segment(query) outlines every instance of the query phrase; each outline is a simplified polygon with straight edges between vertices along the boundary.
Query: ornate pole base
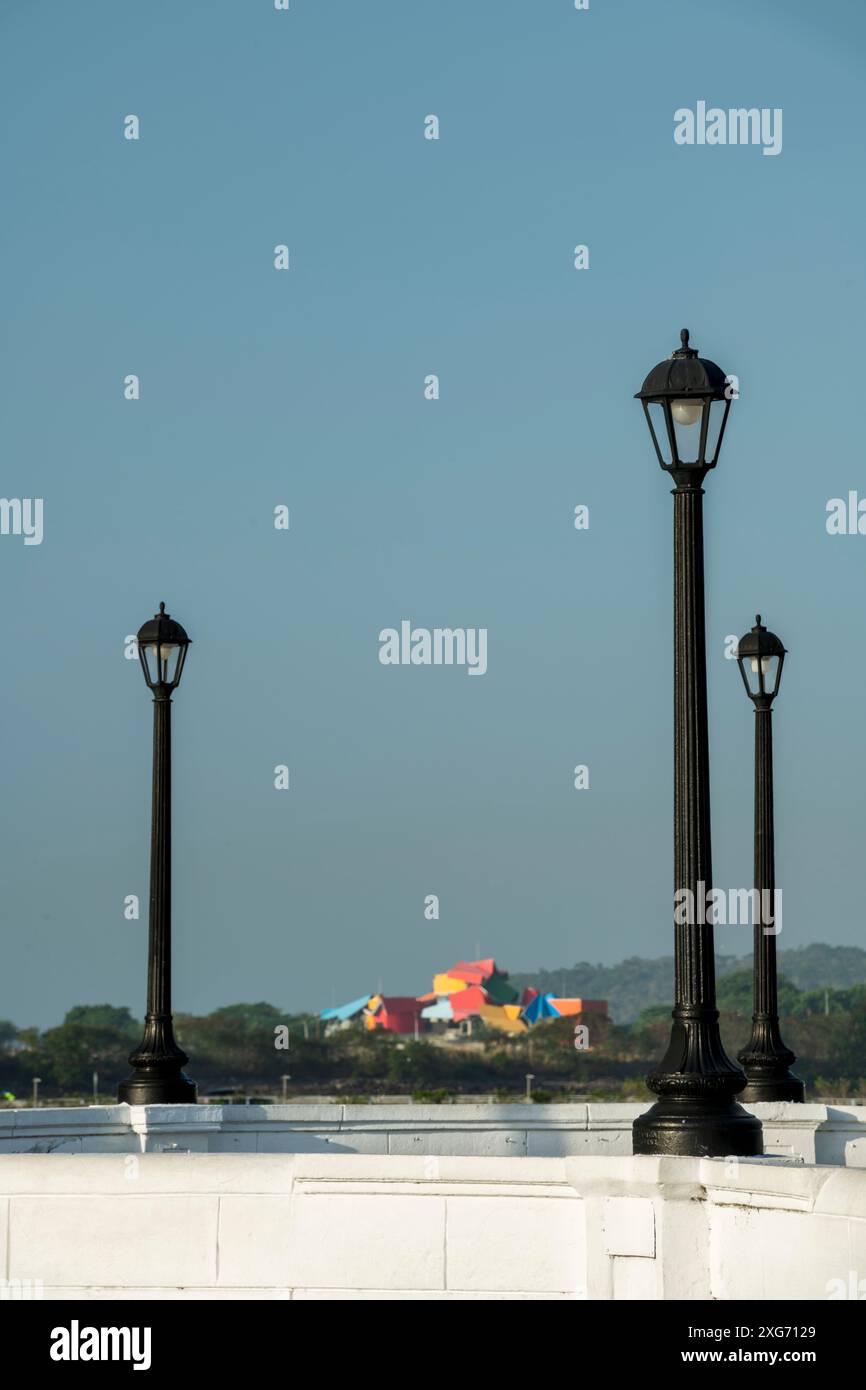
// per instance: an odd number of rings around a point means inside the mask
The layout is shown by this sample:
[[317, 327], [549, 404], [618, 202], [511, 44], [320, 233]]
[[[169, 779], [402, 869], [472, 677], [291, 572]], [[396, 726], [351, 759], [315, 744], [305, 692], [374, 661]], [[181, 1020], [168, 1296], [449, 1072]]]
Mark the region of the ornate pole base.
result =
[[763, 1154], [762, 1124], [736, 1103], [689, 1098], [679, 1099], [668, 1097], [659, 1101], [633, 1122], [633, 1153], [638, 1154], [657, 1154], [706, 1157], [754, 1156]]
[[778, 1019], [765, 1021], [756, 1016], [752, 1042], [749, 1048], [738, 1054], [738, 1060], [746, 1073], [747, 1085], [737, 1098], [746, 1104], [782, 1101], [802, 1104], [805, 1099], [805, 1084], [790, 1072], [789, 1067], [796, 1060], [793, 1052], [786, 1048], [778, 1033]]
[[782, 1078], [763, 1078], [747, 1073], [749, 1077], [747, 1086], [738, 1099], [748, 1105], [759, 1103], [781, 1101], [799, 1103], [805, 1103], [805, 1084], [789, 1072]]
[[733, 1099], [744, 1085], [744, 1075], [724, 1052], [718, 1026], [718, 1012], [710, 1007], [678, 1005], [674, 1008], [670, 1046], [658, 1069], [647, 1078], [647, 1085], [660, 1099], [633, 1122], [633, 1153], [638, 1154], [659, 1154], [706, 1157], [751, 1156], [763, 1154], [762, 1124]]
[[131, 1053], [128, 1060], [134, 1071], [118, 1086], [118, 1102], [132, 1105], [155, 1104], [197, 1104], [197, 1085], [184, 1074], [182, 1068], [190, 1059], [174, 1041], [171, 1016], [150, 1014], [146, 1018], [144, 1037], [138, 1048]]
[[170, 1068], [164, 1064], [157, 1067], [137, 1067], [133, 1073], [118, 1086], [118, 1102], [133, 1105], [162, 1104], [197, 1104], [197, 1085], [181, 1071], [179, 1066]]

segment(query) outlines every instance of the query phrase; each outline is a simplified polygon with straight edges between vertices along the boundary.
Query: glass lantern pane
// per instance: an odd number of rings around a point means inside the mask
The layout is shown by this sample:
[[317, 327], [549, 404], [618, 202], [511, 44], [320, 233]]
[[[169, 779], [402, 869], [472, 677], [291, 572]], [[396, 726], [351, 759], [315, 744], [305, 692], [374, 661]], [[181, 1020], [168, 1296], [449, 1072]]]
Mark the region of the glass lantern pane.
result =
[[158, 679], [156, 659], [156, 649], [152, 646], [143, 646], [139, 645], [139, 652], [140, 658], [145, 670], [145, 674], [148, 684], [152, 684]]
[[714, 463], [717, 455], [720, 436], [729, 402], [724, 400], [717, 400], [709, 403], [709, 418], [705, 451], [705, 462], [709, 465]]
[[178, 665], [179, 654], [181, 649], [178, 645], [170, 643], [162, 643], [160, 647], [160, 682], [173, 685]]
[[672, 461], [672, 454], [666, 422], [664, 406], [659, 402], [651, 402], [646, 405], [647, 415], [658, 451], [664, 463], [669, 465]]
[[188, 648], [185, 644], [178, 647], [178, 655], [175, 668], [174, 683], [179, 684]]
[[671, 402], [671, 414], [674, 430], [678, 458], [681, 464], [693, 464], [698, 462], [700, 457], [701, 425], [703, 410], [703, 402], [699, 399], [680, 399]]
[[756, 696], [761, 694], [774, 695], [776, 687], [779, 661], [778, 656], [746, 656], [741, 663], [751, 693]]
[[763, 672], [764, 686], [764, 693], [770, 695], [775, 694], [778, 679], [779, 657], [777, 656], [762, 657], [761, 664]]
[[759, 681], [757, 670], [753, 670], [753, 659], [747, 656], [739, 658], [739, 662], [742, 673], [750, 694], [755, 695], [760, 694]]
[[149, 671], [154, 684], [159, 684], [164, 681], [163, 672], [162, 650], [157, 644], [151, 644], [145, 648], [145, 653]]

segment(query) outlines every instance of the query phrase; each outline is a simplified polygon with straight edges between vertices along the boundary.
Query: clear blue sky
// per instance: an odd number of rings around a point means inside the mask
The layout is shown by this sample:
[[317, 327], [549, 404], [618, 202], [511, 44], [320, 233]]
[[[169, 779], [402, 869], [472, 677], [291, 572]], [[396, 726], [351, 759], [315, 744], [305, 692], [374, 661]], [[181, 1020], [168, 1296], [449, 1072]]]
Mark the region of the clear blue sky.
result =
[[[175, 703], [175, 1009], [201, 1011], [242, 999], [315, 1009], [376, 987], [412, 992], [477, 943], [509, 969], [667, 953], [672, 947], [671, 499], [632, 393], [688, 324], [694, 344], [741, 380], [720, 465], [707, 482], [707, 574], [715, 877], [719, 887], [751, 884], [753, 718], [723, 641], [762, 615], [790, 649], [776, 720], [778, 880], [784, 891], [783, 948], [811, 941], [866, 944], [863, 906], [866, 537], [828, 537], [825, 502], [866, 486], [863, 437], [864, 208], [863, 141], [866, 11], [858, 0], [695, 3], [595, 0], [583, 14], [568, 0], [294, 0], [283, 14], [268, 0], [91, 0], [86, 6], [6, 0], [0, 21], [3, 152], [3, 495], [45, 498], [44, 543], [2, 535], [2, 1017], [46, 1025], [77, 1001], [144, 1006], [151, 704], [137, 665], [123, 659], [123, 641], [164, 599], [195, 640]], [[400, 623], [488, 628], [488, 674], [380, 666], [377, 633]], [[699, 102], [784, 109], [783, 150], [675, 146], [673, 111]], [[749, 930], [719, 931], [721, 951], [749, 950]], [[141, 921], [124, 921], [123, 897], [141, 895]], [[276, 763], [290, 765], [291, 791], [272, 789]], [[291, 506], [289, 534], [272, 528], [277, 503]], [[141, 400], [123, 400], [125, 374], [141, 376]], [[574, 764], [590, 766], [590, 790], [572, 790]], [[275, 244], [290, 245], [291, 270], [273, 270]], [[572, 529], [576, 504], [590, 505], [590, 531]], [[425, 894], [440, 894], [440, 921], [424, 920]], [[424, 401], [426, 374], [441, 376], [441, 400]], [[590, 270], [572, 269], [575, 244], [590, 246]], [[141, 140], [123, 139], [125, 115], [140, 116]], [[427, 114], [442, 122], [439, 142], [422, 138]]]

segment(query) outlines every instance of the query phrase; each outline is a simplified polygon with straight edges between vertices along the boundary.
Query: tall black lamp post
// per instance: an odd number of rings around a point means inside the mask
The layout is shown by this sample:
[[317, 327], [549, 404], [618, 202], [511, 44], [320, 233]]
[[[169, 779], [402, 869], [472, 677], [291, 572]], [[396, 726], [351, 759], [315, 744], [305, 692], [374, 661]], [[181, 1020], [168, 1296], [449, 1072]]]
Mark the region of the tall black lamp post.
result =
[[776, 941], [773, 754], [772, 745], [772, 704], [779, 690], [785, 649], [779, 638], [764, 627], [758, 614], [755, 626], [738, 643], [738, 662], [746, 692], [755, 705], [755, 771], [754, 886], [758, 895], [754, 929], [754, 1008], [750, 1043], [737, 1055], [747, 1077], [747, 1086], [739, 1098], [747, 1103], [770, 1101], [804, 1102], [804, 1084], [789, 1072], [796, 1056], [782, 1041], [778, 1015]]
[[174, 1040], [171, 1008], [171, 696], [180, 681], [190, 640], [185, 630], [166, 613], [162, 602], [159, 613], [141, 627], [137, 636], [139, 655], [146, 682], [154, 698], [154, 718], [147, 1008], [143, 1040], [128, 1058], [134, 1072], [118, 1087], [118, 1101], [131, 1104], [168, 1103], [196, 1103], [196, 1086], [181, 1070], [189, 1059]]
[[707, 472], [716, 466], [731, 403], [725, 373], [690, 347], [688, 330], [683, 329], [680, 348], [650, 372], [636, 398], [642, 402], [659, 463], [674, 481], [674, 880], [678, 903], [687, 902], [686, 911], [675, 911], [675, 1002], [670, 1042], [663, 1060], [646, 1081], [659, 1100], [632, 1125], [635, 1154], [750, 1155], [762, 1152], [761, 1124], [733, 1100], [745, 1085], [744, 1073], [727, 1057], [721, 1042], [716, 1004], [713, 931], [702, 909], [712, 885], [704, 592], [702, 484]]

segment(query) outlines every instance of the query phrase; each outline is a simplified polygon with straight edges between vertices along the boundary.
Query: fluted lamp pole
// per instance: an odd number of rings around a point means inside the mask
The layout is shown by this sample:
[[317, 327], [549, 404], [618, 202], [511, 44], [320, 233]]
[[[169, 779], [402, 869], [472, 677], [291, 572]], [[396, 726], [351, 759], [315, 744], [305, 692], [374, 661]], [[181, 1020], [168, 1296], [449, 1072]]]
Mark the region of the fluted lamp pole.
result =
[[160, 612], [142, 626], [137, 635], [138, 651], [146, 683], [153, 694], [154, 716], [147, 1007], [143, 1039], [128, 1058], [134, 1072], [118, 1086], [118, 1102], [133, 1104], [196, 1103], [196, 1085], [182, 1071], [189, 1059], [174, 1039], [171, 1006], [171, 698], [180, 681], [190, 640], [184, 629], [165, 612], [165, 603], [160, 604]]
[[659, 1066], [646, 1079], [658, 1100], [633, 1122], [633, 1145], [636, 1154], [751, 1155], [762, 1152], [761, 1123], [736, 1103], [734, 1097], [745, 1085], [745, 1075], [726, 1054], [721, 1041], [716, 1004], [713, 930], [703, 906], [712, 887], [703, 543], [703, 479], [717, 462], [732, 399], [724, 371], [689, 346], [689, 331], [683, 329], [680, 347], [650, 372], [637, 396], [643, 406], [659, 463], [674, 481], [674, 870], [675, 904], [687, 903], [686, 911], [674, 911], [675, 998], [669, 1047]]
[[788, 1070], [797, 1058], [782, 1040], [778, 1012], [776, 940], [780, 924], [776, 907], [775, 877], [772, 703], [778, 693], [786, 650], [779, 638], [764, 627], [758, 614], [755, 626], [738, 643], [738, 663], [745, 688], [755, 707], [754, 880], [755, 895], [754, 948], [754, 1008], [750, 1041], [738, 1055], [748, 1081], [739, 1098], [747, 1103], [779, 1101], [804, 1102], [805, 1085]]

